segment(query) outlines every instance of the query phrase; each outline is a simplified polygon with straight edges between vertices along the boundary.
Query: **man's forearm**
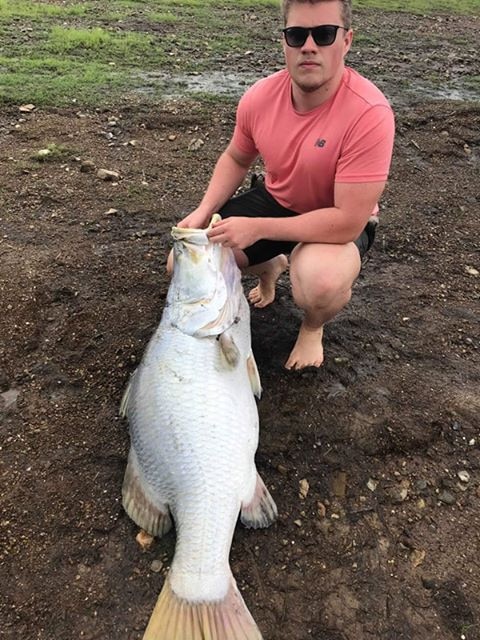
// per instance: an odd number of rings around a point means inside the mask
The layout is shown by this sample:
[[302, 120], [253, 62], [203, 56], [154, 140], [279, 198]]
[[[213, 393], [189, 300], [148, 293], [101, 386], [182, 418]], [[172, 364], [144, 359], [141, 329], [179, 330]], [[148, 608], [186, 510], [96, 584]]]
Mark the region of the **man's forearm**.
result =
[[259, 237], [271, 240], [287, 240], [295, 242], [320, 242], [344, 244], [353, 240], [359, 236], [365, 223], [356, 224], [349, 220], [340, 209], [333, 207], [313, 211], [295, 216], [284, 218], [255, 218], [255, 223], [258, 227]]
[[217, 212], [234, 193], [244, 180], [249, 168], [249, 164], [242, 165], [236, 160], [232, 156], [227, 149], [220, 157], [215, 167], [208, 187], [198, 208], [204, 210], [207, 215]]

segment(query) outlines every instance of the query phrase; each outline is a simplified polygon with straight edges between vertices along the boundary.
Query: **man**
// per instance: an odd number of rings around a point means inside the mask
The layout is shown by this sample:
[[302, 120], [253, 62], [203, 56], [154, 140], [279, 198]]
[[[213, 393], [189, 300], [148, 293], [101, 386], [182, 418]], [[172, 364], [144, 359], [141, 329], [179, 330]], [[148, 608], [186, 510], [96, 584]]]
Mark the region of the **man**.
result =
[[[289, 264], [285, 254], [290, 254], [290, 275], [293, 299], [305, 314], [294, 348], [285, 365], [287, 369], [301, 369], [308, 366], [319, 367], [323, 361], [323, 328], [349, 301], [353, 284], [360, 271], [362, 257], [373, 241], [372, 218], [378, 211], [377, 203], [385, 187], [392, 153], [394, 130], [393, 113], [385, 97], [374, 85], [343, 63], [352, 43], [351, 0], [283, 0], [284, 22], [283, 41], [286, 69], [261, 80], [251, 87], [239, 102], [235, 129], [231, 142], [218, 160], [208, 187], [199, 207], [180, 222], [179, 226], [204, 227], [215, 211], [224, 218], [209, 230], [210, 240], [233, 248], [239, 267], [259, 276], [258, 285], [249, 294], [250, 301], [257, 307], [263, 307], [274, 301], [276, 281]], [[258, 154], [262, 157], [266, 171], [265, 184], [261, 180], [248, 192], [232, 198]]]

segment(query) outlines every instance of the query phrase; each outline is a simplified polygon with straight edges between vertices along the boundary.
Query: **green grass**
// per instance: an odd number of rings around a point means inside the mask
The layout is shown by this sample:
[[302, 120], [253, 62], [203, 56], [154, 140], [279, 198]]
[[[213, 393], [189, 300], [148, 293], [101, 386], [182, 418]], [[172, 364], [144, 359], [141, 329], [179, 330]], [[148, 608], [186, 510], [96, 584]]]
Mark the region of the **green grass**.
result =
[[0, 103], [28, 103], [32, 102], [38, 106], [43, 105], [65, 105], [73, 102], [91, 104], [94, 97], [93, 91], [97, 94], [96, 101], [100, 104], [102, 97], [118, 95], [124, 86], [124, 82], [117, 72], [111, 66], [95, 62], [78, 62], [47, 57], [43, 58], [10, 58], [0, 57], [0, 68], [2, 72], [2, 81], [0, 85]]
[[50, 32], [47, 47], [52, 52], [56, 54], [78, 54], [84, 56], [90, 52], [96, 55], [103, 52], [110, 58], [125, 56], [144, 56], [149, 54], [154, 46], [153, 37], [145, 34], [132, 32], [114, 33], [100, 27], [92, 28], [68, 28], [61, 26], [54, 26]]
[[354, 0], [354, 9], [359, 8], [370, 8], [381, 9], [385, 11], [399, 11], [420, 14], [426, 14], [446, 12], [447, 13], [480, 14], [480, 0], [380, 0]]
[[47, 4], [38, 2], [33, 2], [30, 0], [0, 0], [0, 20], [4, 20], [14, 18], [26, 18], [35, 19], [46, 16], [67, 18], [73, 16], [82, 16], [86, 14], [90, 8], [90, 3], [86, 3], [66, 5]]

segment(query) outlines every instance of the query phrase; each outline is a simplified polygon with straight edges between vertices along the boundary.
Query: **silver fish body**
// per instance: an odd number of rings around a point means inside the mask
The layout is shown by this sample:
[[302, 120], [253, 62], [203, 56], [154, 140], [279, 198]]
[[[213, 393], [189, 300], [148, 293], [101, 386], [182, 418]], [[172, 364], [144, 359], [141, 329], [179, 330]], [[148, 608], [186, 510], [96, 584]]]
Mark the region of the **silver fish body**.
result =
[[260, 395], [260, 382], [251, 350], [249, 306], [243, 293], [240, 275], [231, 250], [210, 243], [204, 230], [174, 229], [174, 271], [162, 319], [126, 392], [122, 406], [130, 424], [131, 446], [123, 491], [123, 502], [126, 510], [135, 522], [154, 535], [163, 535], [175, 521], [177, 540], [172, 566], [144, 637], [149, 640], [174, 640], [262, 638], [244, 603], [233, 579], [228, 560], [234, 530], [239, 513], [246, 526], [267, 526], [276, 518], [276, 507], [257, 472], [254, 457], [258, 442], [258, 415], [254, 394]]

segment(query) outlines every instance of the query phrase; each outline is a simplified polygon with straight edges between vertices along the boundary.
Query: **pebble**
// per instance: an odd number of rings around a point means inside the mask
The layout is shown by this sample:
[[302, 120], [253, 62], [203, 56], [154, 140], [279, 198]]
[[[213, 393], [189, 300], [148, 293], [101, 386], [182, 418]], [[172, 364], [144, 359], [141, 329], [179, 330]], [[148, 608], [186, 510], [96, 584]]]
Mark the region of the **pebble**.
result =
[[188, 150], [193, 151], [195, 151], [199, 149], [204, 145], [204, 141], [200, 138], [196, 138], [198, 139], [194, 139], [189, 143], [188, 148]]
[[162, 570], [163, 566], [163, 562], [161, 560], [155, 559], [157, 560], [153, 560], [150, 566], [150, 568], [153, 572], [158, 573]]
[[346, 494], [347, 476], [346, 472], [340, 471], [335, 473], [332, 479], [331, 486], [333, 495], [340, 498], [344, 498]]
[[117, 180], [120, 178], [120, 174], [118, 172], [104, 169], [99, 169], [97, 172], [97, 177], [105, 181], [112, 181]]
[[470, 480], [470, 475], [467, 470], [462, 470], [458, 472], [457, 475], [461, 482], [466, 483], [468, 483]]
[[0, 406], [5, 411], [7, 411], [15, 409], [17, 405], [17, 400], [20, 394], [20, 392], [16, 389], [11, 389], [7, 391], [0, 394], [1, 401], [3, 406]]
[[137, 534], [136, 539], [137, 543], [141, 546], [143, 550], [148, 550], [152, 545], [154, 541], [154, 537], [149, 534], [146, 531], [142, 530]]
[[316, 504], [317, 508], [317, 514], [319, 518], [325, 518], [326, 514], [326, 507], [322, 502], [318, 501], [317, 502]]
[[455, 498], [453, 494], [448, 491], [443, 491], [439, 494], [438, 499], [445, 504], [452, 505], [455, 503]]
[[378, 481], [371, 478], [370, 478], [367, 483], [367, 488], [372, 492], [374, 492], [376, 489], [378, 485]]
[[35, 109], [36, 108], [34, 104], [24, 104], [26, 105], [22, 105], [19, 107], [19, 111], [22, 113], [32, 113]]
[[90, 160], [86, 160], [81, 163], [80, 167], [80, 171], [84, 173], [91, 172], [95, 171], [95, 163]]
[[299, 481], [299, 498], [303, 500], [307, 497], [309, 490], [309, 483], [307, 479], [303, 479]]

